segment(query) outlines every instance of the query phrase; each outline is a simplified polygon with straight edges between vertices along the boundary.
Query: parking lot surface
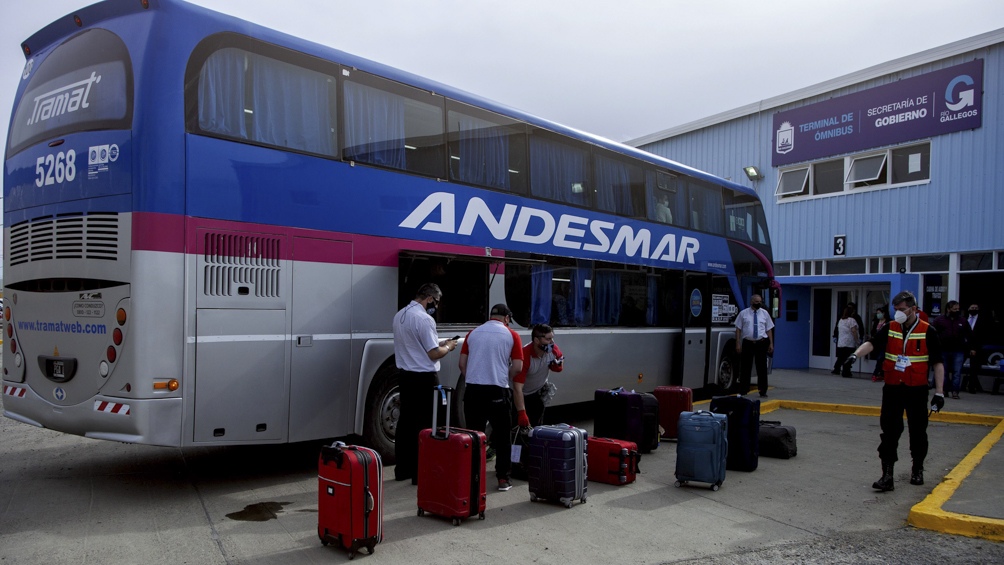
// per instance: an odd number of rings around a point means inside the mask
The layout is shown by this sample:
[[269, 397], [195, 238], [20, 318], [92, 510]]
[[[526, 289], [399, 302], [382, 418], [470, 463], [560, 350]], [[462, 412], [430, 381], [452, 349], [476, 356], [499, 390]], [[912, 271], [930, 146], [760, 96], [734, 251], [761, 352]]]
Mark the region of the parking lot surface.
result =
[[[753, 473], [729, 471], [721, 490], [714, 492], [698, 484], [674, 488], [675, 442], [664, 442], [654, 453], [643, 455], [638, 481], [622, 487], [590, 483], [587, 503], [571, 507], [530, 501], [526, 483], [519, 480], [510, 492], [489, 492], [486, 520], [469, 520], [454, 528], [448, 520], [416, 515], [415, 486], [392, 480], [392, 467], [387, 467], [384, 497], [385, 537], [373, 555], [358, 556], [365, 563], [592, 563], [628, 561], [635, 563], [863, 563], [1004, 563], [1004, 516], [1004, 497], [998, 484], [1004, 449], [999, 443], [1004, 396], [970, 395], [948, 403], [945, 414], [932, 417], [924, 486], [910, 486], [907, 438], [902, 438], [894, 492], [877, 493], [870, 486], [882, 474], [876, 451], [881, 385], [862, 378], [843, 379], [821, 371], [773, 371], [765, 418], [797, 427], [798, 455], [790, 460], [761, 458]], [[0, 418], [0, 564], [125, 563], [259, 564], [344, 562], [347, 554], [321, 545], [316, 533], [318, 444], [171, 449], [97, 441], [39, 429]], [[563, 419], [591, 431], [588, 409], [557, 411]]]

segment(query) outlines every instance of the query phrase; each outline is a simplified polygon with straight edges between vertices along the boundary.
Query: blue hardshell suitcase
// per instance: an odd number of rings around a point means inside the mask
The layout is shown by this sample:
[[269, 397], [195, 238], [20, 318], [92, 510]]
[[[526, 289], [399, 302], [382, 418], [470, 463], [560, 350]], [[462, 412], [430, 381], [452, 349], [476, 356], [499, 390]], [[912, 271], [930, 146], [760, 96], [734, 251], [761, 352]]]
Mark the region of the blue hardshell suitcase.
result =
[[692, 481], [697, 482], [708, 483], [713, 491], [717, 491], [725, 479], [728, 444], [727, 434], [728, 422], [726, 415], [703, 411], [692, 412], [684, 411], [679, 415], [678, 426], [676, 471], [676, 487]]
[[586, 431], [566, 424], [537, 426], [530, 431], [527, 447], [528, 451], [524, 460], [526, 466], [531, 502], [540, 499], [561, 503], [570, 508], [576, 499], [585, 504], [587, 496], [587, 442], [588, 436]]

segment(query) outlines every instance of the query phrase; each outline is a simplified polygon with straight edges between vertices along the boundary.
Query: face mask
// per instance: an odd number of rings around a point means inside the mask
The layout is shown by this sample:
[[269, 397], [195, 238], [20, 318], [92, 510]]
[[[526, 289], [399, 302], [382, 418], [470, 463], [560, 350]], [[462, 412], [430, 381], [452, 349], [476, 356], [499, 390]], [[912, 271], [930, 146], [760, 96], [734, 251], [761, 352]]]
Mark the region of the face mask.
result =
[[540, 350], [541, 350], [546, 353], [551, 351], [553, 347], [553, 344], [547, 343], [549, 344], [542, 344], [538, 346]]
[[949, 312], [949, 316], [954, 319], [955, 318], [960, 318], [958, 317], [962, 314], [958, 311], [952, 311], [954, 312]]
[[884, 314], [882, 313], [877, 313], [876, 316], [877, 319], [880, 320], [884, 319]]
[[758, 310], [762, 305], [759, 303], [752, 303], [751, 305], [754, 310]]
[[908, 315], [901, 311], [897, 310], [894, 315], [895, 321], [901, 325], [905, 323], [908, 319]]
[[972, 316], [977, 316], [979, 312], [978, 310], [969, 310], [969, 315]]
[[430, 316], [434, 316], [437, 310], [435, 306], [431, 306], [426, 309], [426, 311]]

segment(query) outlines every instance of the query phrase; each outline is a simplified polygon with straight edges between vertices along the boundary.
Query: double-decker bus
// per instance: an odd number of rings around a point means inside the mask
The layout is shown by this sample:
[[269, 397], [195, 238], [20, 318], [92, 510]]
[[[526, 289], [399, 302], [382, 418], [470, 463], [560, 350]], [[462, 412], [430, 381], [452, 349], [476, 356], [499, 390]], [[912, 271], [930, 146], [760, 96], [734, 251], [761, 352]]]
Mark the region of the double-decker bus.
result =
[[[360, 433], [390, 459], [397, 417], [397, 374], [393, 357], [392, 318], [424, 282], [435, 282], [445, 293], [436, 318], [442, 338], [464, 333], [485, 320], [490, 304], [506, 302], [526, 340], [531, 324], [551, 323], [567, 360], [554, 403], [588, 402], [596, 388], [621, 386], [645, 391], [668, 383], [709, 390], [730, 389], [736, 369], [732, 320], [755, 291], [777, 300], [766, 221], [754, 190], [638, 150], [531, 116], [429, 80], [177, 0], [107, 0], [57, 20], [22, 43], [26, 60], [7, 139], [4, 174], [4, 341], [2, 378], [4, 415], [20, 422], [93, 438], [168, 446], [291, 442]], [[463, 387], [455, 357], [445, 357], [440, 377], [443, 383]]]

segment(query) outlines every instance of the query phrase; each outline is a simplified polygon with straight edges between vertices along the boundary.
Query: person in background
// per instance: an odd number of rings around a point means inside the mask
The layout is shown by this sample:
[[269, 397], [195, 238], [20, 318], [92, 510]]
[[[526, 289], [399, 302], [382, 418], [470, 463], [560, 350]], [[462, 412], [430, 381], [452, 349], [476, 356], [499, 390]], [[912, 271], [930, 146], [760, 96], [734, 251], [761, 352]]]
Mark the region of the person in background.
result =
[[538, 426], [542, 425], [545, 408], [545, 395], [550, 384], [548, 377], [550, 372], [561, 372], [563, 368], [563, 354], [554, 341], [553, 329], [547, 324], [538, 324], [531, 329], [531, 341], [523, 349], [523, 368], [513, 379], [514, 395], [523, 397], [525, 410], [517, 413], [517, 420], [520, 427]]
[[395, 440], [395, 481], [411, 479], [413, 484], [417, 484], [418, 438], [420, 431], [432, 426], [432, 388], [439, 384], [438, 375], [440, 359], [456, 348], [457, 342], [453, 340], [439, 340], [434, 315], [437, 307], [442, 298], [442, 292], [437, 284], [427, 283], [419, 288], [414, 299], [397, 313], [393, 320], [394, 348], [396, 365], [399, 370], [399, 417]]
[[841, 319], [837, 323], [838, 334], [836, 360], [832, 374], [841, 374], [841, 367], [845, 368], [843, 372], [843, 376], [848, 378], [852, 377], [851, 372], [844, 367], [844, 362], [860, 343], [858, 330], [859, 328], [857, 321], [853, 318], [854, 310], [852, 304], [849, 304], [844, 308]]
[[[882, 367], [884, 356], [884, 344], [877, 344], [875, 349], [869, 356], [875, 363], [872, 375], [872, 382], [880, 382], [884, 380], [884, 375]], [[877, 308], [872, 320], [870, 329], [869, 338], [873, 337], [879, 333], [888, 323], [887, 319], [888, 305]]]
[[656, 219], [660, 222], [666, 224], [673, 224], [673, 219], [671, 209], [669, 205], [670, 201], [669, 195], [661, 191], [656, 206]]
[[773, 354], [774, 348], [774, 324], [769, 314], [763, 307], [763, 299], [758, 293], [751, 296], [750, 307], [741, 311], [735, 320], [736, 334], [736, 351], [740, 356], [740, 365], [739, 394], [744, 395], [748, 393], [751, 381], [752, 369], [754, 362], [757, 368], [759, 397], [767, 397], [768, 382], [767, 371], [767, 356]]
[[904, 429], [903, 416], [905, 412], [908, 423], [912, 469], [910, 483], [914, 485], [924, 485], [923, 466], [928, 450], [928, 386], [927, 375], [931, 366], [934, 370], [935, 393], [930, 402], [931, 411], [940, 411], [944, 406], [944, 370], [940, 340], [936, 330], [920, 319], [915, 297], [910, 291], [902, 291], [892, 301], [896, 318], [868, 341], [859, 346], [845, 362], [845, 367], [852, 367], [858, 357], [872, 352], [878, 343], [885, 343], [884, 370], [885, 374], [880, 413], [880, 443], [878, 449], [882, 466], [882, 476], [871, 487], [882, 492], [894, 490], [894, 465], [898, 458], [898, 443]]
[[967, 320], [961, 317], [960, 305], [958, 301], [952, 300], [946, 304], [946, 314], [936, 318], [932, 324], [938, 332], [942, 344], [946, 377], [946, 392], [950, 392], [953, 399], [960, 399], [959, 392], [961, 388], [961, 371], [965, 356], [969, 352], [973, 337], [972, 329]]
[[[499, 491], [508, 491], [513, 487], [510, 479], [511, 465], [511, 444], [510, 431], [512, 427], [509, 381], [522, 371], [523, 355], [521, 338], [509, 326], [512, 316], [511, 312], [505, 304], [497, 304], [490, 310], [490, 319], [467, 334], [462, 347], [459, 364], [460, 370], [465, 376], [466, 384], [464, 399], [464, 410], [467, 426], [471, 429], [484, 432], [489, 422], [493, 430], [489, 441], [499, 454], [495, 459], [495, 468]], [[517, 412], [525, 412], [522, 393], [514, 398]]]
[[991, 317], [985, 314], [981, 315], [979, 305], [975, 303], [969, 306], [968, 311], [967, 323], [971, 329], [972, 339], [969, 346], [969, 360], [968, 382], [964, 383], [967, 392], [974, 393], [983, 391], [978, 376], [984, 360], [982, 349], [990, 340], [993, 333], [993, 321]]

